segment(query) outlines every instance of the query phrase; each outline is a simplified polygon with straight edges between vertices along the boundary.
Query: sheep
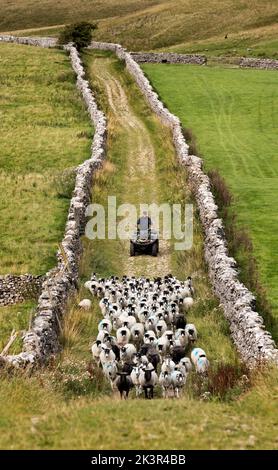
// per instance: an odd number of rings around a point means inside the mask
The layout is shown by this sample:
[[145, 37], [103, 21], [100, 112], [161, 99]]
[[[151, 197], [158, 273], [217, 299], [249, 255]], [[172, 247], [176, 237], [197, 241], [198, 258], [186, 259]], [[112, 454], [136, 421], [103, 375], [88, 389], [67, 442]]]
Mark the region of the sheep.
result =
[[98, 341], [95, 341], [91, 348], [92, 354], [95, 361], [99, 366], [100, 360], [100, 354], [102, 350], [101, 345], [102, 344], [101, 341], [97, 340]]
[[181, 388], [185, 385], [186, 380], [186, 376], [183, 376], [181, 372], [178, 370], [173, 370], [171, 374], [171, 381], [174, 391], [176, 397], [179, 398], [179, 392]]
[[133, 385], [135, 386], [136, 396], [137, 397], [141, 394], [142, 390], [142, 388], [139, 381], [139, 377], [141, 372], [141, 367], [139, 366], [135, 366], [132, 370], [130, 375]]
[[163, 371], [165, 372], [161, 372], [159, 376], [159, 384], [161, 385], [162, 389], [163, 398], [167, 398], [169, 393], [169, 390], [171, 387], [172, 386], [171, 375], [168, 371]]
[[206, 357], [206, 355], [205, 351], [201, 348], [194, 348], [191, 353], [191, 359], [194, 365], [196, 364], [199, 357]]
[[186, 370], [187, 374], [188, 373], [192, 370], [192, 364], [189, 358], [188, 357], [184, 357], [180, 360], [180, 364], [184, 366]]
[[137, 352], [136, 348], [133, 344], [129, 343], [125, 344], [127, 345], [122, 346], [120, 350], [120, 354], [121, 360], [126, 361], [131, 361], [136, 353]]
[[82, 309], [87, 311], [91, 309], [92, 303], [90, 299], [84, 299], [79, 302], [78, 307]]
[[132, 340], [137, 344], [139, 344], [142, 342], [144, 333], [144, 326], [140, 323], [136, 323], [130, 328], [131, 336]]
[[172, 360], [170, 356], [169, 356], [164, 359], [164, 360], [161, 367], [161, 372], [166, 372], [170, 373], [174, 370], [175, 366], [175, 362]]
[[200, 373], [201, 374], [205, 374], [208, 370], [209, 366], [209, 362], [206, 356], [206, 354], [204, 350], [200, 348], [194, 348], [191, 353], [191, 359], [195, 367], [196, 372]]
[[157, 336], [157, 337], [161, 337], [165, 332], [167, 330], [167, 326], [166, 322], [162, 319], [160, 319], [156, 324], [155, 329]]
[[116, 361], [109, 361], [104, 363], [103, 364], [103, 373], [105, 377], [109, 380], [112, 389], [113, 391], [114, 386], [114, 382], [116, 378], [118, 370], [117, 364]]
[[152, 343], [148, 349], [147, 354], [146, 354], [149, 361], [153, 366], [155, 370], [156, 373], [157, 371], [157, 367], [160, 362], [160, 357], [155, 346]]
[[193, 343], [197, 341], [197, 332], [196, 328], [194, 324], [187, 324], [185, 328], [186, 332], [188, 333], [190, 342]]
[[116, 333], [117, 342], [119, 346], [122, 346], [128, 343], [129, 343], [130, 338], [131, 334], [129, 329], [125, 327], [122, 327], [118, 329]]
[[175, 344], [178, 345], [182, 346], [186, 349], [189, 343], [189, 336], [188, 332], [184, 329], [178, 329], [175, 334]]
[[105, 330], [103, 330], [99, 332], [96, 339], [98, 341], [104, 342], [106, 338], [107, 339], [109, 337], [109, 333]]
[[128, 373], [126, 372], [117, 372], [117, 376], [118, 376], [115, 380], [115, 385], [120, 393], [121, 399], [124, 397], [126, 399], [128, 398], [129, 392], [133, 385], [132, 381]]
[[109, 333], [111, 333], [112, 329], [112, 324], [110, 320], [108, 319], [104, 319], [100, 321], [98, 325], [98, 330], [99, 332], [104, 330], [108, 332]]
[[139, 383], [143, 389], [145, 393], [145, 398], [148, 399], [152, 399], [153, 397], [153, 390], [158, 380], [157, 374], [156, 373], [152, 365], [153, 364], [148, 364], [144, 370], [141, 370], [139, 377]]
[[183, 300], [183, 304], [185, 311], [191, 310], [189, 309], [193, 307], [194, 301], [192, 297], [185, 297]]
[[179, 345], [174, 345], [170, 347], [170, 352], [172, 359], [175, 364], [178, 364], [183, 357], [185, 357], [185, 348]]
[[207, 358], [207, 357], [200, 356], [198, 359], [196, 365], [195, 363], [196, 372], [203, 375], [207, 373], [209, 368], [210, 363], [209, 362]]
[[115, 361], [116, 356], [112, 349], [104, 346], [102, 346], [102, 350], [99, 357], [101, 363], [103, 367], [104, 363]]

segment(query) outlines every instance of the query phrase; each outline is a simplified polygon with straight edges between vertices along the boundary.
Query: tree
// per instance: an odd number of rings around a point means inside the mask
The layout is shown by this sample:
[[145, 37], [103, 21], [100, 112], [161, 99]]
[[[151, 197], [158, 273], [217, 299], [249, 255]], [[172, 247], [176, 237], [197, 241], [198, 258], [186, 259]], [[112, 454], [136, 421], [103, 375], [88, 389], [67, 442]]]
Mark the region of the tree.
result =
[[59, 44], [66, 44], [70, 42], [74, 43], [74, 44], [78, 51], [79, 51], [90, 44], [92, 39], [92, 31], [96, 29], [98, 25], [87, 22], [81, 22], [73, 24], [67, 25], [64, 29], [60, 34], [59, 39]]

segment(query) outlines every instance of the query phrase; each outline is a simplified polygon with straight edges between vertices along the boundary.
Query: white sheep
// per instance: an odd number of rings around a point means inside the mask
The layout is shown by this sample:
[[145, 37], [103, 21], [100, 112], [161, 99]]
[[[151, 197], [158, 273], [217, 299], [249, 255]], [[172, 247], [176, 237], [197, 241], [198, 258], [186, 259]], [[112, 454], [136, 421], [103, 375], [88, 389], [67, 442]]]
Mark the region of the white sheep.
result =
[[79, 308], [83, 309], [87, 311], [91, 309], [92, 305], [92, 303], [90, 299], [84, 299], [80, 301], [78, 305], [79, 307]]
[[128, 343], [123, 346], [122, 346], [120, 350], [120, 354], [121, 360], [128, 362], [132, 360], [137, 351], [136, 347], [131, 343]]
[[106, 363], [115, 361], [116, 356], [112, 349], [107, 347], [104, 345], [102, 345], [102, 351], [100, 352], [100, 356], [99, 356], [102, 366]]
[[112, 329], [112, 324], [110, 320], [108, 319], [104, 319], [100, 321], [98, 325], [98, 331], [108, 331], [106, 332], [111, 333]]
[[135, 386], [136, 396], [137, 398], [142, 392], [142, 388], [140, 384], [139, 379], [141, 371], [142, 370], [140, 366], [135, 366], [132, 371], [130, 375], [130, 377], [134, 386]]
[[190, 342], [193, 343], [197, 341], [197, 330], [194, 324], [187, 324], [185, 328], [186, 332], [188, 333]]
[[114, 389], [114, 382], [117, 376], [118, 368], [116, 361], [107, 361], [109, 362], [104, 362], [102, 366], [103, 368], [103, 373], [105, 377], [109, 380], [112, 390]]
[[179, 398], [179, 393], [181, 388], [183, 388], [186, 382], [186, 376], [185, 376], [178, 370], [173, 370], [171, 374], [171, 381], [176, 397]]
[[183, 304], [185, 311], [188, 311], [191, 307], [192, 309], [192, 307], [194, 303], [194, 301], [192, 297], [185, 297], [183, 300]]
[[162, 389], [163, 398], [167, 398], [169, 395], [169, 391], [172, 385], [171, 376], [171, 374], [166, 371], [165, 372], [161, 372], [159, 376], [159, 384], [161, 385]]
[[125, 327], [122, 327], [117, 329], [116, 334], [117, 342], [119, 346], [122, 346], [128, 343], [129, 343], [130, 338], [131, 334], [129, 329]]

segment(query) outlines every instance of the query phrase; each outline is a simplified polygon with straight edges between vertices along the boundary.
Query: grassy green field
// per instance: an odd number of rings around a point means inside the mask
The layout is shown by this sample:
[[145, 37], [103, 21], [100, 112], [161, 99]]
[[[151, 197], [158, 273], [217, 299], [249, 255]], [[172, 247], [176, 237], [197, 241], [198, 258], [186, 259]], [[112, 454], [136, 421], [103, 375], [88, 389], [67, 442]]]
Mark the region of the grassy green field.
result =
[[[90, 313], [82, 311], [76, 307], [80, 299], [90, 294], [81, 286], [78, 296], [73, 301], [65, 318], [61, 339], [64, 352], [48, 368], [36, 372], [32, 377], [1, 370], [0, 391], [0, 448], [11, 449], [168, 449], [278, 449], [276, 415], [278, 394], [276, 369], [257, 373], [250, 376], [247, 386], [237, 377], [231, 388], [220, 396], [216, 388], [209, 401], [202, 401], [196, 389], [189, 385], [183, 398], [179, 400], [164, 400], [157, 398], [152, 401], [141, 399], [121, 402], [116, 394], [112, 394], [103, 380], [100, 372], [90, 364], [90, 344], [95, 336], [100, 315], [96, 300]], [[147, 154], [149, 164], [151, 151], [155, 156], [153, 174], [148, 174], [149, 182], [159, 201], [167, 198], [174, 202], [190, 198], [184, 181], [184, 176], [176, 162], [169, 131], [163, 127], [146, 105], [131, 77], [123, 70], [123, 66], [109, 54], [87, 52], [85, 58], [86, 66], [100, 103], [108, 115], [108, 159], [103, 168], [96, 175], [93, 188], [93, 202], [104, 203], [108, 194], [117, 194], [121, 203], [127, 198], [135, 203], [148, 194], [142, 179], [139, 186], [133, 187], [133, 182], [138, 180], [139, 173], [148, 171], [149, 167], [134, 165], [134, 146], [143, 145], [141, 156]], [[192, 250], [177, 257], [171, 251], [156, 262], [165, 262], [164, 268], [170, 268], [181, 278], [193, 269], [198, 301], [192, 316], [200, 331], [200, 342], [209, 352], [214, 370], [221, 361], [234, 366], [236, 362], [236, 357], [228, 335], [227, 326], [209, 288], [202, 256], [202, 236], [197, 219], [195, 219], [195, 242]], [[108, 242], [84, 239], [84, 251], [80, 275], [83, 282], [95, 268], [102, 275], [126, 272], [140, 273], [142, 269], [140, 257], [135, 260], [133, 265], [129, 264], [127, 247], [118, 241]], [[145, 258], [151, 274], [155, 269], [151, 259]], [[121, 105], [121, 114], [115, 113], [115, 104]]]
[[[278, 9], [277, 4], [271, 0], [210, 0], [206, 3], [202, 0], [143, 0], [137, 1], [111, 0], [95, 1], [92, 7], [91, 0], [75, 0], [75, 9], [69, 8], [70, 4], [69, 0], [42, 0], [38, 3], [31, 0], [21, 0], [13, 2], [5, 2], [1, 7], [0, 31], [18, 31], [23, 34], [25, 29], [34, 34], [56, 34], [64, 24], [79, 20], [89, 20], [98, 22], [98, 30], [94, 33], [97, 39], [118, 42], [133, 50], [146, 50], [166, 48], [180, 52], [203, 52], [215, 55], [266, 55], [270, 57], [277, 57], [277, 29]], [[38, 27], [44, 29], [35, 31]]]
[[64, 51], [43, 49], [32, 47], [0, 44], [0, 81], [1, 85], [0, 100], [1, 117], [0, 138], [0, 273], [26, 273], [39, 274], [44, 273], [54, 265], [57, 246], [61, 240], [64, 229], [74, 176], [71, 169], [88, 158], [92, 133], [92, 129], [81, 98], [75, 87], [75, 78], [68, 59]]
[[238, 216], [239, 223], [247, 227], [251, 234], [262, 279], [265, 286], [275, 314], [278, 315], [278, 256], [278, 241], [277, 237], [278, 220], [275, 202], [278, 194], [277, 133], [277, 90], [278, 78], [275, 72], [247, 70], [220, 67], [202, 68], [194, 66], [167, 66], [146, 64], [143, 68], [166, 104], [172, 112], [179, 116], [184, 126], [191, 129], [197, 139], [198, 148], [205, 162], [206, 170], [217, 168], [225, 178], [235, 197], [233, 206]]

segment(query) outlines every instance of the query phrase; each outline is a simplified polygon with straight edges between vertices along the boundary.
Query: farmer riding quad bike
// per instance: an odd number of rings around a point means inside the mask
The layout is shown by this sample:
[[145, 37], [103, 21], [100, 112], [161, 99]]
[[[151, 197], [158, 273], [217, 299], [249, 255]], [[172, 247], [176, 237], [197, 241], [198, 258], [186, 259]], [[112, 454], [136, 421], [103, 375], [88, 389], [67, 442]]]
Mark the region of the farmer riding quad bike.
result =
[[155, 230], [150, 228], [145, 230], [139, 230], [135, 231], [130, 241], [130, 256], [136, 256], [137, 253], [151, 254], [153, 256], [157, 256], [159, 249], [159, 245], [158, 232]]

